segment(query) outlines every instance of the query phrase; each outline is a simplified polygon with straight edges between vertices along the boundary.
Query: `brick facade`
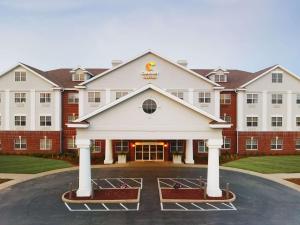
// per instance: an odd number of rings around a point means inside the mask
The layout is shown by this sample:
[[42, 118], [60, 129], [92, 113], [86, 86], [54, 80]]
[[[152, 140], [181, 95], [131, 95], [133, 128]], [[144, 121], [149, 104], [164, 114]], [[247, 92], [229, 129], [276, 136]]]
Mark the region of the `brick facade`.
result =
[[[0, 153], [19, 154], [40, 153], [59, 153], [60, 151], [60, 138], [61, 132], [57, 131], [0, 131], [1, 148]], [[27, 145], [26, 150], [15, 150], [14, 145], [14, 140], [19, 138], [20, 137], [25, 138], [27, 142]], [[40, 150], [40, 139], [44, 139], [46, 135], [47, 139], [51, 139], [52, 141], [52, 149], [50, 150]]]

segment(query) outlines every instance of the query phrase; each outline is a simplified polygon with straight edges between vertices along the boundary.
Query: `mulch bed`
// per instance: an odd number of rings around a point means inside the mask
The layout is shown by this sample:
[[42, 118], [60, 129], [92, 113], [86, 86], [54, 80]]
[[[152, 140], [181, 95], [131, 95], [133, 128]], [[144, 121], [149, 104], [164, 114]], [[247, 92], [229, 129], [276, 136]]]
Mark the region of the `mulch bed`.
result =
[[129, 200], [133, 200], [138, 198], [139, 189], [101, 189], [97, 190], [94, 190], [94, 197], [77, 197], [76, 195], [76, 191], [72, 191], [71, 195], [71, 199], [69, 197], [69, 192], [65, 193], [63, 197], [68, 200]]
[[290, 179], [285, 179], [288, 181], [294, 183], [298, 185], [300, 185], [300, 178], [292, 178]]
[[0, 184], [11, 180], [12, 179], [0, 179]]
[[[222, 197], [212, 197], [206, 196], [206, 199], [204, 197], [204, 193], [203, 189], [161, 189], [161, 193], [163, 201], [164, 200], [169, 200], [171, 199], [178, 200], [221, 200], [227, 200], [226, 197], [226, 192], [224, 191], [222, 191]], [[233, 195], [230, 191], [229, 194], [229, 199], [233, 198]]]

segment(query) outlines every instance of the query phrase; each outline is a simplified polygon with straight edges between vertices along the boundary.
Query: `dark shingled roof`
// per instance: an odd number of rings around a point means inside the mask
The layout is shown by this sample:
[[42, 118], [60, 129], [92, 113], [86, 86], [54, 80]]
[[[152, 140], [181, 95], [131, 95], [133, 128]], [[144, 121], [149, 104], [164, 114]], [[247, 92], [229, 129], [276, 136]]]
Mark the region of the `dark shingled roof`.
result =
[[[64, 68], [51, 70], [47, 71], [43, 71], [28, 65], [21, 63], [25, 66], [29, 68], [39, 74], [43, 76], [47, 79], [61, 87], [68, 88], [73, 88], [77, 85], [82, 81], [72, 81], [72, 77], [70, 72], [73, 68]], [[269, 67], [253, 73], [245, 71], [240, 70], [232, 69], [227, 70], [228, 74], [227, 75], [227, 82], [218, 83], [226, 89], [235, 89], [255, 78], [267, 71], [276, 66], [276, 65]], [[87, 71], [95, 76], [102, 73], [109, 69], [101, 68], [86, 68]], [[206, 77], [210, 72], [214, 71], [214, 69], [190, 69], [202, 76]]]

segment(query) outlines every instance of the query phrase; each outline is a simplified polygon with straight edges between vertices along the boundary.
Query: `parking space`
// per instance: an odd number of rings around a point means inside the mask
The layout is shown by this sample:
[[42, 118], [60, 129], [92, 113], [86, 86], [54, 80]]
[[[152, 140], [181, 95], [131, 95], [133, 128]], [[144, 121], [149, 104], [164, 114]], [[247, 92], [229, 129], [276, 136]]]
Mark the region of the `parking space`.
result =
[[[138, 203], [104, 203], [90, 204], [68, 203], [64, 203], [67, 209], [72, 212], [89, 212], [98, 211], [102, 212], [117, 211], [139, 211], [140, 205], [139, 201]], [[92, 183], [94, 186], [94, 188], [103, 189], [135, 189], [137, 188], [142, 189], [143, 187], [143, 178], [125, 178], [121, 177], [123, 178], [94, 178], [92, 179]]]
[[[201, 212], [208, 211], [235, 211], [238, 209], [231, 203], [210, 203], [188, 202], [181, 201], [175, 202], [162, 202], [161, 195], [160, 198], [160, 205], [161, 211], [203, 211]], [[190, 189], [201, 188], [206, 181], [207, 180], [205, 180], [201, 178], [180, 178], [176, 177], [178, 178], [157, 178], [157, 179], [159, 191], [160, 194], [162, 189], [168, 189], [177, 187], [178, 188]]]

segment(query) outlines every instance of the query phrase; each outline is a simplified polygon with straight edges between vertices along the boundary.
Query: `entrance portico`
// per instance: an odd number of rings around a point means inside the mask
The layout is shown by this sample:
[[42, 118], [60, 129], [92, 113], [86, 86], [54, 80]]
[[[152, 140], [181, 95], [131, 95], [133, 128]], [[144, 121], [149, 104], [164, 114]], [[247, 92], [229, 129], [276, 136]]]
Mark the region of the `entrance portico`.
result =
[[80, 159], [79, 188], [77, 192], [77, 196], [88, 196], [91, 190], [90, 171], [90, 156], [87, 152], [89, 140], [105, 140], [105, 157], [104, 164], [113, 164], [113, 140], [134, 140], [133, 144], [129, 147], [134, 149], [135, 153], [135, 160], [164, 160], [165, 156], [164, 153], [169, 143], [174, 140], [183, 140], [185, 144], [184, 149], [185, 157], [185, 163], [194, 164], [193, 153], [193, 140], [203, 139], [207, 141], [209, 163], [208, 164], [208, 177], [207, 192], [210, 197], [217, 197], [221, 196], [221, 191], [219, 187], [219, 150], [222, 144], [222, 128], [226, 128], [231, 126], [222, 120], [187, 103], [153, 85], [147, 85], [115, 101], [100, 108], [94, 112], [80, 118], [67, 126], [77, 128], [77, 146], [80, 152]]

